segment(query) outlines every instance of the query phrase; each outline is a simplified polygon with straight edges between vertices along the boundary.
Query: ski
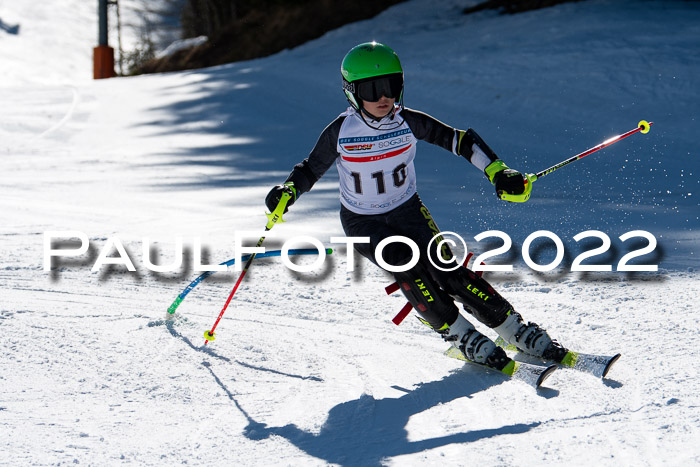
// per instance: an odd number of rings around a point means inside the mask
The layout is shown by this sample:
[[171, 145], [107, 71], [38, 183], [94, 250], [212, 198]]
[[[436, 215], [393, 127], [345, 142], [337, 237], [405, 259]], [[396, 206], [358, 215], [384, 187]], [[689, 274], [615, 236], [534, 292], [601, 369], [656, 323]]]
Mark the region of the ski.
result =
[[[500, 371], [501, 372], [511, 377], [522, 381], [536, 388], [540, 387], [545, 380], [557, 369], [557, 365], [553, 364], [546, 366], [536, 365], [512, 360], [507, 366]], [[451, 347], [444, 352], [446, 356], [460, 360], [480, 367], [499, 371], [491, 367], [468, 360], [460, 350], [454, 347]]]
[[[559, 365], [593, 375], [600, 378], [605, 378], [611, 368], [618, 360], [622, 355], [619, 353], [612, 356], [598, 355], [569, 351], [561, 362], [557, 362]], [[501, 346], [504, 350], [511, 351], [520, 352], [516, 346], [509, 344], [502, 338], [498, 337], [495, 341], [496, 345]]]

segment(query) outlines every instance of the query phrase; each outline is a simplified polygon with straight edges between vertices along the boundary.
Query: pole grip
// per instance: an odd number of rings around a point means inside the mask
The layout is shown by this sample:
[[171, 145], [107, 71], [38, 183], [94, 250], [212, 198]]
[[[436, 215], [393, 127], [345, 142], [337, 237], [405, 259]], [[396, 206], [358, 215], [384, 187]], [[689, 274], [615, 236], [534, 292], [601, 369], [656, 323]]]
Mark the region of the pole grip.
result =
[[267, 219], [268, 217], [268, 222], [266, 226], [266, 230], [270, 230], [276, 223], [281, 222], [285, 222], [282, 217], [284, 213], [288, 203], [291, 198], [291, 193], [284, 192], [281, 197], [280, 201], [274, 211], [270, 213], [266, 213]]

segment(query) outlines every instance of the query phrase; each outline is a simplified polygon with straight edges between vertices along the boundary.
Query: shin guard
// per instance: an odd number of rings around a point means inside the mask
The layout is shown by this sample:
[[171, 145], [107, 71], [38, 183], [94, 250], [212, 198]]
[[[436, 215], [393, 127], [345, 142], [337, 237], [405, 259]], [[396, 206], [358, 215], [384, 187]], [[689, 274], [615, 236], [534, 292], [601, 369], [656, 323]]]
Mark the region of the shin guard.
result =
[[464, 305], [465, 310], [488, 327], [493, 328], [503, 323], [512, 307], [509, 302], [496, 292], [487, 281], [467, 268], [461, 267], [439, 278], [440, 283], [449, 294]]
[[393, 273], [401, 291], [422, 318], [423, 322], [435, 330], [439, 331], [455, 322], [459, 313], [453, 299], [444, 291], [438, 285], [424, 266], [419, 263], [408, 271]]

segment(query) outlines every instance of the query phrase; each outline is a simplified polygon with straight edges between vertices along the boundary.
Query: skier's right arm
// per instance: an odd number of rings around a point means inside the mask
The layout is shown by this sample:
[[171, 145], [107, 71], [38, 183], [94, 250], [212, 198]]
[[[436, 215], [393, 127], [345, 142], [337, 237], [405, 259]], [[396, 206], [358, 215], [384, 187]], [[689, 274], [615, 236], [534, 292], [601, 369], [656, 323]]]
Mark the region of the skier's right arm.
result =
[[275, 210], [284, 192], [288, 192], [292, 195], [287, 204], [287, 208], [292, 205], [301, 194], [309, 191], [313, 186], [335, 161], [338, 156], [337, 143], [341, 125], [345, 117], [340, 116], [325, 128], [308, 157], [298, 164], [294, 168], [283, 184], [275, 186], [268, 194], [265, 200], [266, 205], [271, 213]]
[[495, 187], [498, 198], [512, 202], [524, 202], [528, 200], [532, 189], [532, 184], [526, 176], [516, 170], [510, 169], [494, 152], [472, 128], [466, 131], [457, 130], [458, 137], [457, 142], [457, 152], [474, 165], [481, 169]]

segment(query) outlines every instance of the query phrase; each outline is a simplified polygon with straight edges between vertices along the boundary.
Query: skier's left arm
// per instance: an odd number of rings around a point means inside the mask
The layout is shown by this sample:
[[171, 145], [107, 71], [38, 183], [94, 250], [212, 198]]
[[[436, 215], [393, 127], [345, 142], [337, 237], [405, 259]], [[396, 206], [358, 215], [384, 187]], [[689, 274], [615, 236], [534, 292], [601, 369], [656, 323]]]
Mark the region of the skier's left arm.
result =
[[510, 201], [523, 202], [529, 198], [532, 187], [532, 183], [526, 176], [515, 170], [509, 168], [482, 139], [473, 129], [463, 130], [456, 129], [445, 124], [425, 113], [405, 108], [403, 115], [412, 131], [417, 138], [436, 145], [463, 157], [472, 164], [484, 172], [490, 182], [494, 185], [499, 198]]

